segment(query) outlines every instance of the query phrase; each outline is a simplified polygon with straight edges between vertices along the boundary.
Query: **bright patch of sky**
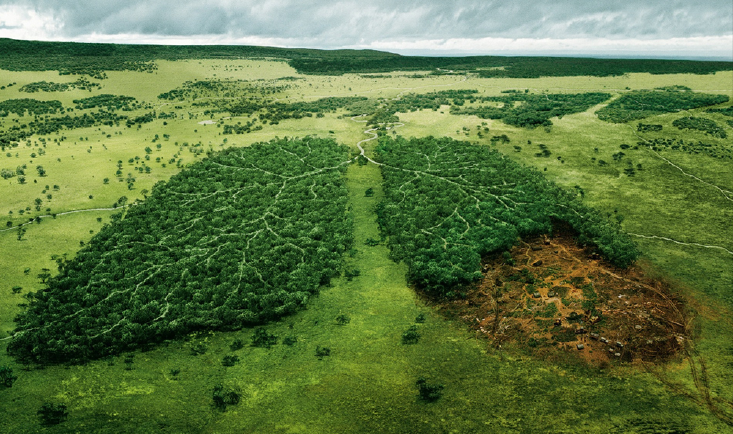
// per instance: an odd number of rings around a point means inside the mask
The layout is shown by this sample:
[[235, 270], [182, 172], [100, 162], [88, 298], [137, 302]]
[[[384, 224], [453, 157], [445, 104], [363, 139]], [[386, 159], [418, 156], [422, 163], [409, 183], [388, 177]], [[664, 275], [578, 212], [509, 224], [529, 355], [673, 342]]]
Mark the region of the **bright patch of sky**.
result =
[[537, 0], [405, 0], [397, 2], [393, 0], [196, 0], [0, 0], [0, 37], [33, 40], [55, 40], [89, 42], [188, 44], [237, 44], [321, 48], [368, 48], [408, 54], [439, 55], [495, 54], [504, 55], [567, 55], [715, 58], [733, 59], [733, 3], [729, 0], [682, 1], [678, 0], [608, 0], [601, 2], [582, 0], [541, 1]]

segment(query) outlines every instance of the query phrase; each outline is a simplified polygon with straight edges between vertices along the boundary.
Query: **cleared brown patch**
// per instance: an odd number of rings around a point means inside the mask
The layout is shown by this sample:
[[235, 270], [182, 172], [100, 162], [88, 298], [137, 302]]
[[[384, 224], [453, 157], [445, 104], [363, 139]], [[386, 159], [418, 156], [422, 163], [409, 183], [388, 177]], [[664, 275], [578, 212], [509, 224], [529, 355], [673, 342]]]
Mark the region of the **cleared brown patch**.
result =
[[602, 260], [600, 256], [576, 244], [571, 233], [567, 231], [550, 238], [545, 236], [525, 241], [511, 250], [511, 261], [503, 256], [487, 257], [483, 264], [484, 279], [465, 289], [465, 295], [450, 301], [431, 299], [447, 315], [463, 319], [475, 330], [498, 346], [508, 343], [519, 345], [540, 358], [565, 359], [569, 353], [593, 365], [602, 365], [611, 360], [654, 362], [666, 360], [680, 351], [688, 336], [685, 310], [681, 301], [671, 294], [667, 283], [646, 277], [640, 268], [619, 269]]

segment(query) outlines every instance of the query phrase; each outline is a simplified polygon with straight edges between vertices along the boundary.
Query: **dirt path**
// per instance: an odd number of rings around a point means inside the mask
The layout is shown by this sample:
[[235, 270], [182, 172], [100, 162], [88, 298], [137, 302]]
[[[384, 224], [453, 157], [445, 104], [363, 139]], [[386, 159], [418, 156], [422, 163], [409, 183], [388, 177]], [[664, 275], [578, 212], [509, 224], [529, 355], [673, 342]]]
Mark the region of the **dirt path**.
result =
[[[116, 208], [95, 208], [74, 210], [62, 212], [54, 214], [37, 216], [37, 218], [46, 218], [71, 214], [86, 212], [102, 211], [106, 211], [123, 210], [123, 207]], [[0, 233], [5, 232], [17, 230], [20, 226], [21, 227], [32, 224], [34, 221], [29, 221], [10, 228], [0, 229]]]

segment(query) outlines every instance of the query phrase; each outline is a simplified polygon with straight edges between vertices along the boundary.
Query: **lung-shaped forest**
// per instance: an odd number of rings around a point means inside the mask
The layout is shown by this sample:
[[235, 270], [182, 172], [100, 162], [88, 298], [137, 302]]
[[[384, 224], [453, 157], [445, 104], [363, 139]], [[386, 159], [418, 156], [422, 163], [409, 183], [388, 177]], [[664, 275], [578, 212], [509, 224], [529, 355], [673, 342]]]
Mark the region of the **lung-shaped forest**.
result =
[[[351, 160], [347, 148], [332, 140], [307, 137], [303, 139], [278, 139], [244, 148], [232, 148], [207, 158], [154, 188], [148, 200], [131, 205], [104, 228], [70, 261], [59, 260], [59, 275], [48, 280], [46, 288], [30, 296], [29, 308], [17, 318], [18, 328], [8, 350], [24, 360], [45, 363], [89, 360], [177, 337], [196, 330], [229, 330], [277, 319], [305, 305], [309, 297], [343, 270], [342, 255], [352, 246], [353, 232], [343, 175]], [[481, 278], [481, 257], [510, 248], [519, 238], [552, 231], [553, 220], [568, 223], [579, 232], [579, 242], [591, 244], [616, 265], [629, 266], [639, 254], [631, 240], [593, 210], [582, 205], [574, 195], [547, 181], [542, 174], [513, 162], [494, 150], [444, 138], [405, 139], [382, 137], [375, 152], [384, 177], [385, 198], [376, 209], [383, 236], [387, 238], [394, 259], [406, 261], [410, 280], [421, 288], [444, 295], [459, 286]]]
[[24, 360], [39, 362], [84, 361], [202, 329], [234, 329], [271, 320], [293, 312], [333, 276], [340, 274], [342, 253], [352, 245], [352, 232], [343, 177], [349, 159], [347, 149], [331, 140], [308, 138], [275, 140], [245, 148], [230, 148], [194, 165], [154, 188], [148, 200], [130, 206], [97, 234], [71, 261], [59, 261], [59, 275], [49, 280], [47, 288], [31, 295], [29, 308], [18, 316], [16, 334], [8, 350]]

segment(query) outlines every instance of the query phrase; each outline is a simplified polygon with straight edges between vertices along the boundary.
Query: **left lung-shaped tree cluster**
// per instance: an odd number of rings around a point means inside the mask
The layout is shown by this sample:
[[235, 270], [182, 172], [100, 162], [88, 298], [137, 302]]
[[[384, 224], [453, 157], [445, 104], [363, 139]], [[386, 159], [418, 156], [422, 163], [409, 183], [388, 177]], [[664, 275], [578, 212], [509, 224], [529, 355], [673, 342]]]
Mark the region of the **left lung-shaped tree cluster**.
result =
[[233, 329], [277, 318], [295, 311], [330, 278], [340, 273], [342, 253], [350, 247], [353, 239], [351, 219], [347, 212], [347, 191], [342, 177], [349, 161], [348, 149], [331, 140], [306, 137], [302, 139], [281, 139], [244, 148], [229, 149], [196, 164], [154, 188], [148, 200], [130, 206], [125, 215], [103, 229], [70, 261], [62, 264], [59, 275], [49, 280], [47, 288], [35, 294], [26, 310], [17, 317], [17, 329], [8, 351], [29, 362], [76, 362], [115, 353], [201, 329]]

